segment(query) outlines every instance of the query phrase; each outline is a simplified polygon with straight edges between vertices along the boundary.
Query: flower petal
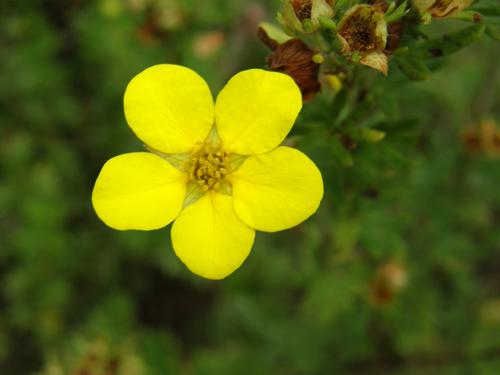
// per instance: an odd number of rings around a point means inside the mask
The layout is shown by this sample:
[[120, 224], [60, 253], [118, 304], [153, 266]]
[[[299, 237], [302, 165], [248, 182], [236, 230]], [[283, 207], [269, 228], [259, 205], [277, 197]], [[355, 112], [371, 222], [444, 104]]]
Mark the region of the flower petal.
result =
[[229, 152], [244, 155], [261, 154], [276, 148], [285, 138], [291, 129], [302, 106], [302, 97], [299, 89], [291, 77], [284, 74], [256, 69], [252, 69], [237, 74], [230, 80], [217, 97], [215, 109], [216, 125], [218, 133], [223, 142], [225, 149]]
[[193, 273], [209, 279], [223, 279], [239, 268], [250, 252], [254, 239], [255, 231], [247, 226], [239, 220], [234, 211], [231, 196], [210, 192], [184, 209], [173, 225], [171, 234], [174, 251], [181, 260]]
[[258, 230], [269, 232], [277, 231], [293, 227], [305, 220], [316, 211], [323, 196], [323, 183], [320, 171], [312, 161], [304, 154], [298, 150], [287, 147], [280, 147], [268, 154], [249, 157], [231, 176], [231, 180], [233, 188], [233, 202], [235, 210], [240, 219], [249, 226]]
[[125, 116], [129, 125], [139, 139], [152, 148], [165, 153], [181, 153], [190, 151], [195, 143], [204, 141], [213, 125], [214, 115], [214, 107], [212, 95], [206, 82], [195, 72], [185, 67], [174, 65], [163, 64], [153, 66], [140, 73], [131, 80], [125, 92], [124, 101]]
[[96, 181], [92, 196], [92, 203], [97, 214], [103, 222], [114, 229], [123, 230], [135, 229], [140, 230], [152, 230], [164, 227], [176, 218], [182, 207], [184, 197], [186, 192], [187, 176], [159, 157], [150, 153], [142, 152], [121, 155], [110, 159], [103, 167]]
[[361, 58], [360, 63], [364, 65], [368, 66], [381, 72], [387, 76], [388, 74], [388, 60], [387, 56], [382, 52], [372, 52]]

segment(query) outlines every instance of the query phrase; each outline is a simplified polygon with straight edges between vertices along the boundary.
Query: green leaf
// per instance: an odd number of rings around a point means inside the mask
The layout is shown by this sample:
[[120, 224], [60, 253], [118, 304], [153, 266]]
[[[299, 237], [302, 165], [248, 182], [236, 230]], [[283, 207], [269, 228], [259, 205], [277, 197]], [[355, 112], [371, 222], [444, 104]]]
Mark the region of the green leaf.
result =
[[489, 26], [486, 29], [486, 33], [490, 38], [499, 43], [500, 43], [500, 30], [499, 30], [496, 28]]
[[341, 116], [345, 110], [348, 100], [348, 91], [345, 87], [340, 91], [338, 92], [333, 101], [331, 107], [330, 117], [332, 124], [337, 124], [341, 121]]
[[483, 8], [474, 8], [473, 10], [479, 13], [483, 16], [488, 17], [500, 17], [500, 7], [487, 7]]
[[483, 23], [479, 23], [467, 27], [454, 33], [449, 34], [433, 39], [427, 41], [420, 44], [418, 48], [422, 51], [424, 58], [435, 58], [445, 56], [459, 51], [476, 41], [484, 34], [486, 27]]
[[342, 144], [336, 137], [332, 137], [330, 144], [329, 142], [331, 152], [336, 161], [343, 167], [351, 167], [355, 164], [351, 153], [347, 150], [345, 148]]
[[385, 138], [386, 134], [385, 132], [374, 129], [366, 128], [361, 128], [359, 134], [359, 138], [364, 141], [370, 143], [377, 143], [381, 141]]
[[[397, 21], [403, 17], [407, 12], [406, 8], [407, 4], [406, 0], [405, 1], [401, 3], [398, 7], [394, 9], [390, 12], [386, 13], [385, 18], [386, 23], [391, 23]], [[395, 4], [396, 3], [392, 3], [391, 5]]]
[[394, 53], [394, 58], [400, 69], [410, 80], [417, 81], [421, 81], [429, 79], [431, 73], [429, 69], [424, 62], [422, 56], [414, 52], [407, 50], [401, 50]]

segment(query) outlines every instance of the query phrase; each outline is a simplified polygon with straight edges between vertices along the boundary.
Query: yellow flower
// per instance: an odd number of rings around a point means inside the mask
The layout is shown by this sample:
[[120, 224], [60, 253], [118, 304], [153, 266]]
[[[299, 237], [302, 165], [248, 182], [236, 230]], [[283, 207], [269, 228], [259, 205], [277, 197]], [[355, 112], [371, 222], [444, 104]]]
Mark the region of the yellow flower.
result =
[[420, 13], [429, 13], [432, 17], [439, 18], [443, 18], [452, 16], [456, 13], [470, 6], [473, 0], [413, 0], [414, 5], [418, 9]]
[[222, 279], [237, 269], [250, 253], [256, 230], [271, 232], [287, 229], [301, 223], [317, 210], [323, 194], [323, 184], [321, 174], [313, 162], [300, 151], [278, 145], [285, 139], [301, 109], [302, 101], [300, 90], [288, 75], [260, 70], [248, 70], [235, 75], [219, 94], [214, 105], [210, 90], [204, 80], [189, 68], [173, 65], [157, 65], [147, 69], [132, 79], [125, 92], [124, 101], [125, 114], [129, 126], [151, 152], [129, 153], [112, 158], [103, 167], [97, 179], [92, 196], [93, 206], [100, 219], [110, 227], [120, 230], [152, 230], [161, 228], [175, 220], [171, 233], [173, 248], [178, 257], [194, 273], [209, 279]]
[[343, 46], [343, 52], [346, 54], [359, 54], [359, 63], [375, 69], [387, 75], [388, 69], [388, 60], [387, 56], [384, 52], [387, 42], [387, 26], [384, 18], [384, 14], [378, 6], [366, 5], [356, 5], [349, 9], [341, 20], [338, 25], [338, 36]]

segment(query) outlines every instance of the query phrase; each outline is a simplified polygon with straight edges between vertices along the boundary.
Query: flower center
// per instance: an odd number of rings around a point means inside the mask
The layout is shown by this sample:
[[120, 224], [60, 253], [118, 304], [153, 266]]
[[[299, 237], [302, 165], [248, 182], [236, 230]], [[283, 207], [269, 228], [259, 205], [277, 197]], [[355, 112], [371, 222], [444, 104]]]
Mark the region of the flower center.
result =
[[358, 14], [354, 14], [348, 19], [339, 32], [341, 36], [345, 39], [353, 51], [369, 51], [377, 49], [380, 42], [376, 35], [377, 22], [370, 13], [369, 17]]
[[312, 1], [310, 0], [293, 0], [292, 3], [295, 13], [297, 17], [300, 21], [303, 21], [311, 18], [312, 6]]
[[219, 147], [206, 144], [201, 144], [194, 149], [187, 166], [187, 172], [189, 177], [189, 181], [196, 184], [205, 192], [211, 189], [218, 190], [225, 181], [226, 177], [230, 172], [230, 162], [227, 153]]

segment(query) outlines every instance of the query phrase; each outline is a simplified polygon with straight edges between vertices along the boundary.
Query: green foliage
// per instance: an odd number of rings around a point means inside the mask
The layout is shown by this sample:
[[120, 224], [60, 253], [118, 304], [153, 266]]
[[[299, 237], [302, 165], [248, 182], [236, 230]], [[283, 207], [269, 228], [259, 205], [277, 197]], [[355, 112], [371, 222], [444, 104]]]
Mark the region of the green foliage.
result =
[[[500, 121], [500, 76], [498, 43], [481, 36], [498, 30], [498, 1], [476, 1], [473, 10], [483, 14], [483, 23], [466, 24], [457, 20], [439, 20], [407, 29], [401, 48], [392, 55], [388, 78], [366, 67], [349, 65], [340, 92], [325, 90], [304, 106], [289, 141], [307, 153], [320, 166], [325, 183], [325, 198], [318, 213], [299, 227], [277, 234], [259, 233], [251, 255], [242, 268], [224, 282], [205, 281], [189, 273], [173, 255], [167, 230], [152, 232], [114, 232], [97, 220], [90, 203], [91, 189], [101, 166], [111, 155], [143, 149], [128, 129], [123, 117], [122, 96], [129, 79], [146, 66], [166, 62], [188, 65], [201, 73], [216, 90], [234, 73], [245, 68], [265, 67], [266, 51], [254, 35], [260, 20], [272, 21], [280, 1], [73, 0], [15, 1], [0, 5], [0, 216], [0, 374], [41, 374], [45, 375], [74, 374], [84, 366], [92, 366], [92, 375], [112, 371], [126, 375], [203, 374], [497, 374], [500, 370], [500, 300], [499, 287], [500, 207], [498, 158], [472, 150], [461, 140], [462, 131], [488, 117]], [[338, 14], [356, 2], [336, 1]], [[332, 29], [322, 31], [325, 41], [333, 40]], [[161, 9], [166, 9], [167, 19], [161, 22]], [[413, 10], [403, 17], [418, 19]]]

